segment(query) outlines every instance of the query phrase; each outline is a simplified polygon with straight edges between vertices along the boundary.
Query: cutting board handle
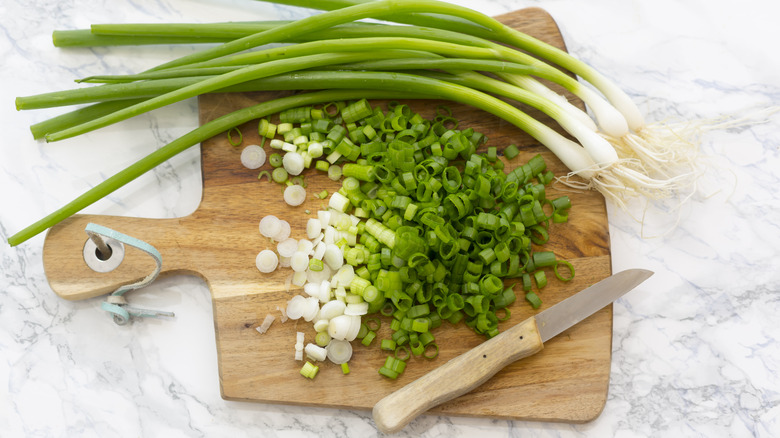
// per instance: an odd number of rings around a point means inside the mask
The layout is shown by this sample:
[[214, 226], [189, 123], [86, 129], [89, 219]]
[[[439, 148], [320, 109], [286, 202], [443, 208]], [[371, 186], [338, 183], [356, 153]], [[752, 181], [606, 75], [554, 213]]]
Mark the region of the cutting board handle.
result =
[[117, 267], [108, 272], [99, 272], [90, 267], [85, 259], [84, 249], [89, 238], [85, 230], [87, 224], [94, 223], [133, 237], [149, 244], [159, 251], [163, 261], [160, 276], [184, 270], [186, 256], [179, 244], [182, 240], [182, 233], [189, 232], [186, 218], [166, 219], [156, 219], [95, 215], [75, 215], [53, 227], [49, 230], [44, 241], [43, 254], [43, 265], [49, 283], [54, 292], [61, 297], [68, 300], [81, 300], [108, 294], [125, 285], [138, 282], [156, 269], [156, 261], [146, 253], [125, 244], [123, 257]]

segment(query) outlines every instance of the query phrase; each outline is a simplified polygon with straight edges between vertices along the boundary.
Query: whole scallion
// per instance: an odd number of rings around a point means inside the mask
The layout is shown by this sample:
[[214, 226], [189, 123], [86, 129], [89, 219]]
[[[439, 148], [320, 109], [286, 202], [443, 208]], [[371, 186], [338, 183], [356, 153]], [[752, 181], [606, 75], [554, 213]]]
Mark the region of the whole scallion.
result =
[[[396, 45], [386, 51], [371, 49], [375, 55], [391, 51], [399, 66], [422, 60], [442, 63], [413, 76], [375, 70], [371, 86], [388, 94], [407, 93], [444, 98], [470, 104], [504, 118], [529, 132], [556, 153], [572, 172], [586, 179], [585, 187], [594, 187], [618, 203], [625, 197], [637, 194], [660, 198], [689, 183], [696, 172], [686, 172], [694, 154], [679, 156], [656, 139], [626, 95], [602, 74], [571, 55], [468, 8], [432, 0], [332, 0], [320, 2], [294, 1], [277, 2], [330, 10], [295, 21], [226, 24], [192, 25], [170, 26], [168, 31], [152, 30], [154, 26], [94, 26], [95, 33], [85, 39], [84, 32], [56, 33], [61, 44], [103, 44], [108, 40], [125, 45], [121, 32], [140, 43], [224, 42], [165, 63], [133, 77], [93, 77], [84, 80], [109, 82], [85, 93], [66, 92], [18, 98], [20, 109], [94, 102], [93, 105], [32, 126], [34, 137], [55, 140], [71, 137], [186, 98], [213, 91], [244, 91], [252, 89], [300, 89], [285, 74], [306, 76], [305, 69], [368, 65], [365, 49], [371, 42]], [[236, 119], [227, 118], [205, 129], [193, 131], [113, 177], [59, 211], [9, 239], [15, 245], [118, 188], [168, 157], [211, 135], [228, 130]], [[595, 115], [603, 135], [615, 146], [615, 150], [590, 145], [599, 137], [583, 124], [568, 119], [585, 120], [566, 101], [534, 78], [549, 79], [585, 101]], [[587, 147], [561, 141], [547, 128], [493, 95], [520, 98], [550, 114]], [[331, 78], [327, 86], [337, 89], [367, 73], [338, 69], [341, 79]], [[599, 89], [602, 96], [563, 73], [558, 67], [573, 72]], [[357, 22], [365, 17], [414, 24], [409, 26]], [[327, 163], [335, 176], [342, 168], [334, 163], [346, 151], [342, 147]], [[409, 85], [409, 80], [434, 85], [435, 94]], [[286, 48], [263, 48], [267, 44], [287, 43]], [[391, 70], [388, 64], [374, 63], [372, 68]], [[474, 72], [492, 71], [495, 80]], [[414, 215], [416, 207], [408, 206], [403, 215]], [[339, 47], [339, 51], [325, 52], [327, 46]], [[485, 70], [480, 70], [476, 63], [484, 62]], [[623, 135], [625, 125], [634, 130]], [[380, 167], [376, 178], [386, 175]], [[449, 71], [444, 77], [435, 70]], [[461, 62], [443, 58], [465, 58]], [[526, 55], [528, 51], [541, 59]], [[73, 37], [69, 43], [62, 39]]]
[[405, 93], [359, 89], [357, 90], [332, 90], [302, 94], [269, 101], [228, 114], [207, 123], [180, 137], [160, 148], [97, 185], [59, 209], [11, 236], [7, 241], [11, 246], [15, 246], [33, 237], [94, 203], [181, 152], [213, 136], [246, 122], [274, 114], [286, 109], [304, 105], [359, 98], [390, 99], [400, 99], [431, 98], [427, 95], [412, 95]]

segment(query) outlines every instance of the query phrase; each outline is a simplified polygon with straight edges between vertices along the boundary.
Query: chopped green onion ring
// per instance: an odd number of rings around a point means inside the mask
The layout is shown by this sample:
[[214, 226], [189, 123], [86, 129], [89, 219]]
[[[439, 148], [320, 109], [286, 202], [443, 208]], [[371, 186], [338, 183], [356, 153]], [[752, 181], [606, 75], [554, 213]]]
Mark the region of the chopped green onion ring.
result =
[[[233, 146], [240, 146], [243, 140], [243, 136], [241, 130], [237, 127], [231, 127], [227, 132], [227, 138], [229, 143]], [[238, 140], [234, 140], [232, 133], [234, 133], [238, 136]]]
[[[553, 266], [553, 270], [556, 277], [558, 280], [566, 282], [571, 281], [575, 275], [575, 271], [574, 267], [570, 262], [563, 260], [558, 260]], [[568, 277], [564, 277], [563, 275], [559, 273], [559, 265], [565, 266], [569, 271]]]

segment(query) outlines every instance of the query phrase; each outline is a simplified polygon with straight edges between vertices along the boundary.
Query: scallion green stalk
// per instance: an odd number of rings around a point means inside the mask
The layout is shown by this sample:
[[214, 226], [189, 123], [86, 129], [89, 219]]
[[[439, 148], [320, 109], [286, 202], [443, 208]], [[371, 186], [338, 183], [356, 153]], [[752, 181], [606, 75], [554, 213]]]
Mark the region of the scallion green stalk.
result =
[[[275, 84], [275, 89], [340, 88], [352, 88], [356, 81], [371, 88], [380, 89], [390, 89], [406, 92], [418, 92], [471, 105], [496, 115], [523, 129], [549, 148], [571, 169], [576, 172], [587, 172], [595, 163], [580, 146], [562, 136], [547, 126], [537, 121], [513, 106], [496, 98], [471, 88], [440, 80], [399, 73], [363, 72], [327, 72], [305, 71], [291, 76], [278, 76], [265, 81], [255, 80], [255, 84]], [[58, 133], [51, 133], [48, 137], [65, 138], [70, 134], [67, 129]], [[181, 90], [177, 90], [167, 94], [174, 94]]]
[[9, 245], [16, 246], [35, 236], [94, 203], [186, 149], [233, 127], [252, 120], [268, 116], [289, 108], [320, 103], [358, 98], [389, 99], [400, 99], [431, 98], [430, 95], [411, 94], [401, 92], [355, 89], [344, 89], [342, 90], [331, 90], [301, 94], [277, 99], [239, 110], [206, 123], [160, 148], [100, 183], [59, 209], [11, 236], [8, 240]]
[[320, 72], [308, 71], [296, 73], [294, 87], [301, 89], [310, 87], [346, 88], [358, 81], [373, 88], [412, 92], [419, 92], [470, 105], [500, 117], [527, 132], [547, 147], [561, 159], [568, 168], [587, 178], [595, 162], [581, 146], [562, 136], [547, 126], [511, 105], [499, 99], [471, 88], [444, 81], [400, 73], [362, 72], [350, 72], [349, 76], [340, 72]]
[[[564, 51], [501, 24], [490, 18], [476, 14], [467, 14], [450, 4], [451, 9], [442, 13], [458, 15], [455, 17], [445, 15], [417, 14], [398, 8], [389, 15], [380, 12], [381, 18], [404, 23], [412, 23], [447, 31], [470, 35], [488, 40], [494, 39], [529, 51], [574, 72], [595, 85], [613, 102], [630, 121], [631, 127], [636, 130], [641, 129], [644, 123], [638, 110], [625, 93], [597, 71]], [[243, 43], [233, 43], [239, 47], [247, 44], [262, 45], [263, 38], [249, 32], [263, 33], [282, 26], [292, 26], [289, 22], [266, 23], [242, 23], [234, 29], [229, 28], [230, 23], [216, 23], [201, 25], [195, 30], [195, 25], [180, 25], [156, 32], [152, 31], [152, 26], [148, 26], [144, 29], [139, 25], [114, 26], [118, 31], [112, 34], [136, 35], [142, 38], [156, 35], [183, 38], [197, 31], [198, 35], [228, 38], [241, 36]], [[361, 13], [355, 5], [366, 2], [357, 0], [344, 0], [337, 2], [316, 2], [274, 1], [278, 3], [304, 5], [330, 11], [341, 8], [347, 8], [334, 12], [349, 13]], [[111, 25], [102, 26], [94, 25], [93, 30], [107, 36], [111, 31]], [[220, 47], [219, 51], [237, 51], [229, 47]], [[405, 28], [413, 26], [391, 26], [398, 28]], [[284, 37], [285, 32], [275, 31]], [[138, 35], [137, 31], [146, 33]], [[313, 29], [306, 29], [311, 33]]]
[[500, 30], [505, 27], [493, 19], [471, 9], [433, 0], [379, 0], [334, 10], [311, 16], [222, 44], [218, 46], [191, 54], [163, 64], [152, 69], [157, 70], [185, 65], [229, 55], [263, 45], [273, 43], [334, 26], [367, 18], [381, 18], [388, 15], [392, 15], [416, 12], [437, 13], [456, 16], [486, 27], [490, 29], [494, 27]]
[[47, 141], [55, 141], [70, 138], [121, 121], [139, 114], [201, 94], [217, 90], [251, 80], [300, 69], [336, 63], [348, 62], [365, 58], [366, 53], [348, 53], [338, 54], [329, 53], [325, 54], [312, 55], [290, 59], [282, 59], [254, 66], [245, 67], [235, 71], [200, 81], [152, 98], [102, 117], [94, 119], [77, 126], [46, 135]]
[[[472, 14], [460, 14], [456, 7], [449, 10], [445, 8], [425, 11], [404, 10], [400, 8], [391, 14], [385, 14], [380, 18], [403, 23], [427, 26], [457, 31], [501, 42], [525, 50], [546, 60], [561, 66], [588, 81], [603, 93], [625, 118], [632, 130], [639, 131], [645, 126], [644, 119], [637, 107], [626, 93], [613, 82], [594, 68], [566, 52], [529, 35], [506, 26], [489, 17]], [[304, 5], [316, 8], [338, 12], [374, 3], [366, 0], [345, 0], [325, 2], [316, 2], [289, 0], [262, 0], [276, 3]], [[463, 22], [464, 19], [470, 21], [472, 25]], [[438, 13], [449, 16], [433, 16]], [[413, 14], [416, 12], [425, 12], [425, 14]]]
[[[97, 102], [101, 103], [33, 126], [33, 135], [52, 141], [72, 137], [199, 94], [217, 91], [332, 89], [369, 90], [362, 96], [334, 90], [334, 95], [359, 98], [381, 95], [440, 98], [468, 104], [498, 116], [523, 129], [554, 152], [574, 172], [588, 179], [599, 179], [593, 185], [607, 192], [627, 181], [662, 191], [666, 184], [622, 165], [604, 172], [595, 165], [615, 162], [615, 150], [595, 148], [590, 142], [597, 137], [591, 130], [572, 121], [566, 104], [534, 78], [548, 79], [584, 100], [594, 112], [604, 134], [619, 138], [628, 118], [632, 129], [642, 129], [630, 100], [599, 73], [568, 54], [506, 26], [474, 10], [433, 0], [329, 0], [306, 5], [335, 10], [292, 22], [239, 23], [231, 30], [227, 24], [213, 24], [209, 32], [193, 36], [200, 24], [188, 30], [186, 24], [167, 31], [146, 26], [113, 27], [114, 31], [141, 38], [175, 38], [230, 39], [224, 43], [172, 61], [136, 76], [92, 76], [88, 81], [118, 82], [85, 89], [18, 98], [19, 109]], [[510, 173], [514, 186], [497, 190], [483, 173], [501, 169], [504, 163], [492, 155], [483, 163], [466, 163], [481, 170], [458, 179], [429, 178], [442, 171], [436, 159], [465, 158], [476, 146], [458, 138], [451, 142], [425, 139], [424, 147], [430, 146], [431, 166], [406, 168], [412, 156], [396, 150], [388, 151], [388, 161], [371, 165], [374, 179], [398, 195], [419, 194], [415, 202], [399, 197], [394, 204], [387, 196], [361, 207], [361, 214], [380, 214], [392, 233], [406, 221], [429, 217], [441, 200], [435, 197], [440, 187], [452, 194], [457, 183], [473, 188], [477, 198], [470, 200], [485, 210], [494, 207], [498, 199], [511, 198], [519, 187], [520, 174]], [[182, 137], [121, 172], [54, 214], [24, 230], [24, 237], [11, 237], [17, 244], [77, 211], [194, 143], [234, 127], [243, 117], [290, 103], [279, 99], [260, 110], [233, 113]], [[341, 178], [341, 161], [359, 158], [362, 149], [353, 144], [361, 138], [384, 138], [386, 129], [404, 140], [414, 138], [416, 120], [399, 104], [388, 119], [351, 131], [327, 149], [327, 167], [330, 178]], [[585, 149], [509, 104], [486, 93], [520, 100], [548, 113], [585, 145]], [[469, 243], [452, 238], [452, 233], [443, 226], [431, 230], [438, 253], [447, 259]], [[534, 205], [518, 207], [534, 241], [545, 238], [537, 223], [546, 220], [536, 199]], [[532, 57], [516, 48], [540, 55], [590, 81], [623, 111], [623, 116], [603, 98], [548, 63]], [[513, 268], [501, 265], [518, 261], [495, 252], [483, 254], [484, 268], [497, 273]], [[365, 68], [394, 70], [420, 67], [429, 76], [369, 71], [315, 71], [311, 68]], [[423, 24], [427, 27], [356, 23], [364, 17]], [[446, 208], [458, 215], [465, 209], [464, 200], [450, 197]], [[442, 265], [421, 265], [427, 275], [440, 276]], [[396, 266], [401, 262], [384, 254], [380, 266]], [[263, 49], [262, 45], [283, 42], [301, 43], [286, 47]], [[95, 32], [107, 37], [113, 26], [94, 25]], [[391, 63], [367, 61], [379, 55], [394, 59]], [[363, 203], [365, 196], [356, 193], [346, 202]], [[490, 71], [503, 81], [494, 80], [474, 71]], [[300, 135], [283, 146], [301, 147]], [[565, 220], [565, 212], [554, 212], [553, 221]], [[346, 176], [370, 178], [366, 170]], [[435, 69], [451, 72], [445, 75], [431, 72]]]

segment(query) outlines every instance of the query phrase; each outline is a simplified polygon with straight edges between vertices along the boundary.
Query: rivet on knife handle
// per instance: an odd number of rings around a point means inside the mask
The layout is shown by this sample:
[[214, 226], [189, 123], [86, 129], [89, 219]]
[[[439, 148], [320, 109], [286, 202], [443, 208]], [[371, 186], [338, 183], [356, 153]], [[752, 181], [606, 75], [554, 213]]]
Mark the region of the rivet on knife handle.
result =
[[534, 318], [530, 318], [454, 359], [380, 400], [373, 408], [373, 417], [377, 427], [381, 432], [390, 433], [398, 431], [420, 414], [440, 404], [473, 390], [512, 362], [539, 352], [544, 347]]

